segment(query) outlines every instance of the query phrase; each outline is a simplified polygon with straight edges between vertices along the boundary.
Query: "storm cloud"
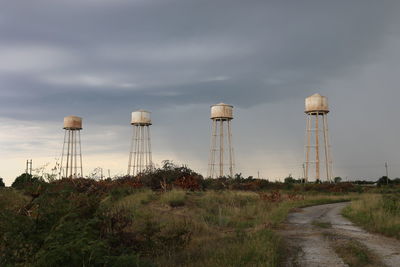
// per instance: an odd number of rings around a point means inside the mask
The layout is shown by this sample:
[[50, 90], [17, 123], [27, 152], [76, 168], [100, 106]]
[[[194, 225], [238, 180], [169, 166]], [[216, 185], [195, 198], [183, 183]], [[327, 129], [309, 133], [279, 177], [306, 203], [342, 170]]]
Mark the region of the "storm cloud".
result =
[[153, 116], [153, 152], [157, 162], [167, 158], [186, 164], [203, 173], [206, 169], [210, 130], [209, 105], [222, 101], [235, 106], [234, 134], [238, 172], [255, 176], [259, 170], [264, 178], [274, 179], [290, 174], [300, 176], [303, 159], [304, 127], [303, 101], [308, 95], [318, 92], [328, 97], [332, 108], [330, 119], [334, 161], [334, 175], [355, 178], [376, 178], [382, 175], [383, 162], [388, 161], [393, 175], [400, 176], [398, 130], [397, 100], [400, 96], [398, 86], [400, 33], [398, 29], [400, 5], [395, 1], [326, 1], [150, 0], [116, 0], [62, 1], [38, 0], [34, 1], [2, 1], [0, 12], [0, 174], [9, 182], [22, 171], [25, 158], [33, 158], [37, 165], [51, 161], [60, 153], [62, 134], [60, 124], [64, 116], [74, 114], [84, 117], [83, 145], [87, 171], [97, 166], [112, 169], [114, 173], [123, 173], [126, 165], [130, 131], [129, 126], [130, 112], [140, 108], [151, 109]]

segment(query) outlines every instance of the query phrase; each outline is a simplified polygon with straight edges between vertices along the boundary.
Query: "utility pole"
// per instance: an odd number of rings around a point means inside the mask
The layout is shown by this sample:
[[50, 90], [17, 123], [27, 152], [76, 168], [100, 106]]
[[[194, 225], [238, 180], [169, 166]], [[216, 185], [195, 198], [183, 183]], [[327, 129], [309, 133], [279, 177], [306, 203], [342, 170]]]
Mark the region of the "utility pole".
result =
[[385, 162], [386, 175], [387, 181], [387, 186], [389, 183], [388, 180], [389, 182], [388, 170], [388, 166], [387, 162]]
[[31, 175], [32, 173], [32, 159], [28, 160], [26, 162], [26, 169], [25, 173]]
[[306, 176], [305, 165], [303, 162], [302, 166], [303, 170], [303, 183], [306, 183]]
[[260, 178], [259, 171], [257, 171], [258, 177], [259, 180]]

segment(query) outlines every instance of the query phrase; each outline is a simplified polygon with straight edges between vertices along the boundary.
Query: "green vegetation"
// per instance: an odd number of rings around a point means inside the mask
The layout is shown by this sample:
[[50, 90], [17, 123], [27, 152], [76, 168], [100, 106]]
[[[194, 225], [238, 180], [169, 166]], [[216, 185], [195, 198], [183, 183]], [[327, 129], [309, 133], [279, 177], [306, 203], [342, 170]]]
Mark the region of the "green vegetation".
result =
[[286, 217], [288, 212], [295, 207], [339, 201], [345, 200], [342, 195], [283, 193], [277, 191], [261, 192], [223, 190], [196, 191], [177, 189], [165, 191], [154, 191], [140, 187], [131, 178], [112, 181], [96, 181], [88, 179], [65, 179], [49, 183], [28, 183], [26, 189], [3, 188], [0, 193], [0, 265], [5, 266], [25, 265], [34, 266], [59, 266], [66, 262], [71, 266], [248, 266], [278, 266], [280, 239], [273, 231]]
[[345, 216], [355, 223], [360, 225], [370, 231], [381, 233], [385, 235], [394, 237], [400, 239], [400, 194], [368, 194], [361, 196], [360, 200], [353, 201], [350, 206], [349, 206], [343, 210], [343, 215]]
[[[161, 169], [135, 177], [125, 177], [96, 181], [92, 179], [64, 179], [47, 182], [43, 179], [24, 174], [18, 177], [11, 188], [0, 188], [0, 266], [60, 266], [66, 262], [72, 266], [277, 266], [282, 256], [282, 243], [275, 231], [286, 218], [288, 213], [295, 208], [350, 200], [360, 196], [364, 190], [379, 190], [387, 192], [397, 188], [367, 188], [349, 183], [330, 184], [326, 183], [305, 184], [288, 178], [286, 183], [273, 183], [251, 177], [244, 178], [240, 175], [230, 178], [206, 179], [186, 167], [178, 167], [167, 161]], [[393, 214], [399, 211], [388, 202], [385, 209]], [[314, 222], [317, 227], [330, 227], [325, 222]]]
[[186, 193], [185, 191], [175, 190], [171, 190], [173, 191], [165, 192], [165, 193], [161, 195], [161, 202], [168, 205], [172, 207], [177, 207], [186, 205], [185, 204], [186, 197]]

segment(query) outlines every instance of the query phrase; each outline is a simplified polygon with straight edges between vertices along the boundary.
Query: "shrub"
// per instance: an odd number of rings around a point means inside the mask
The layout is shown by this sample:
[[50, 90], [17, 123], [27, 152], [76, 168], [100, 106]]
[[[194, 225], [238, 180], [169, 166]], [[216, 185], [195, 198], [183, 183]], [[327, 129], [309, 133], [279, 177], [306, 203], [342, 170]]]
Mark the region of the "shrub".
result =
[[171, 189], [173, 185], [180, 187], [184, 189], [195, 190], [199, 190], [202, 183], [203, 177], [192, 170], [185, 166], [180, 167], [176, 165], [169, 161], [164, 161], [163, 167], [155, 170], [155, 171], [143, 174], [139, 178], [142, 183], [153, 190], [162, 190], [166, 191]]
[[11, 186], [14, 188], [18, 189], [22, 189], [37, 185], [39, 185], [45, 183], [41, 178], [32, 176], [32, 175], [25, 173], [23, 173], [15, 179]]

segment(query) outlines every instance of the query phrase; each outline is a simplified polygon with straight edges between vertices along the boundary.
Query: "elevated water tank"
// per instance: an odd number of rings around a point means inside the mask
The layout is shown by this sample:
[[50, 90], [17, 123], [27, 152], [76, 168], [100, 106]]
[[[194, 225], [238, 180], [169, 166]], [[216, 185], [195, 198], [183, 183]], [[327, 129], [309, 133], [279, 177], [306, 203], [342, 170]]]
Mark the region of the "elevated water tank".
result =
[[211, 119], [233, 119], [233, 106], [231, 105], [226, 104], [222, 103], [221, 103], [211, 106]]
[[327, 97], [321, 95], [317, 93], [318, 94], [315, 94], [306, 98], [305, 101], [305, 113], [310, 113], [314, 112], [323, 113], [328, 113], [329, 111], [328, 102]]
[[64, 125], [63, 129], [72, 130], [81, 130], [82, 128], [82, 119], [81, 117], [73, 116], [68, 116], [64, 118]]
[[132, 112], [131, 123], [133, 125], [151, 125], [151, 119], [150, 112], [143, 110], [137, 110], [139, 111]]

